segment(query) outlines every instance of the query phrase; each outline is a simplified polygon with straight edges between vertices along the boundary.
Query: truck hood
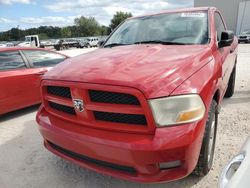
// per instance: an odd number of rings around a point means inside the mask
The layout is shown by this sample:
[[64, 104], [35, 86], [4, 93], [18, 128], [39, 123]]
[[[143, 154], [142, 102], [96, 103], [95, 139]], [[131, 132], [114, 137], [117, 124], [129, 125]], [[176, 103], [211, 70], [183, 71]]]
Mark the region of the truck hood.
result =
[[148, 45], [130, 45], [111, 48], [102, 48], [90, 53], [67, 59], [62, 63], [58, 65], [46, 74], [43, 79], [68, 81], [81, 82], [100, 84], [126, 86], [136, 88], [142, 91], [147, 98], [156, 98], [170, 95], [172, 91], [211, 60], [211, 52], [208, 45], [169, 45], [152, 44]]

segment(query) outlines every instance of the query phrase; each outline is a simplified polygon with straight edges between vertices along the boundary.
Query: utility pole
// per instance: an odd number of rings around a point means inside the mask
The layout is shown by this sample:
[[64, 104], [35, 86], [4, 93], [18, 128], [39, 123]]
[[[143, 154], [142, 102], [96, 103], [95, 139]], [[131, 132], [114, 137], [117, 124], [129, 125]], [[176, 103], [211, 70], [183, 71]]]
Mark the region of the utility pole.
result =
[[17, 25], [18, 33], [18, 41], [20, 41], [20, 32], [19, 27], [21, 26]]

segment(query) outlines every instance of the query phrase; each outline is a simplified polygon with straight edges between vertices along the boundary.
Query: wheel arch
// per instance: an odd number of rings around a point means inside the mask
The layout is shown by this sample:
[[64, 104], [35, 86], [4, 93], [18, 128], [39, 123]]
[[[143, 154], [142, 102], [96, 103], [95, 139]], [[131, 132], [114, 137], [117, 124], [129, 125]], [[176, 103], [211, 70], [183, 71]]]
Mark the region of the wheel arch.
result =
[[218, 105], [220, 101], [220, 91], [221, 90], [217, 89], [214, 94], [213, 97], [213, 101], [214, 99], [217, 103]]

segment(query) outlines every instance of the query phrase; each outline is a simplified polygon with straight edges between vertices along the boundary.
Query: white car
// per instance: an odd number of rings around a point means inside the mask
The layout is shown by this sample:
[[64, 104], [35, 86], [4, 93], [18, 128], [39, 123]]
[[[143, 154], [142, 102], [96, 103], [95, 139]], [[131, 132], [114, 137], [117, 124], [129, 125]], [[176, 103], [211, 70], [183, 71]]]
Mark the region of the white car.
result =
[[15, 45], [12, 43], [3, 43], [5, 44], [0, 44], [0, 47], [13, 47]]
[[238, 155], [235, 156], [224, 169], [220, 177], [219, 187], [222, 188], [249, 188], [250, 186], [250, 136], [249, 138], [242, 148]]
[[99, 42], [98, 38], [94, 37], [90, 38], [87, 39], [89, 46], [87, 47], [97, 47], [98, 45], [98, 40]]
[[239, 43], [244, 42], [245, 43], [249, 43], [250, 41], [250, 30], [249, 30], [242, 32], [238, 37], [238, 39]]

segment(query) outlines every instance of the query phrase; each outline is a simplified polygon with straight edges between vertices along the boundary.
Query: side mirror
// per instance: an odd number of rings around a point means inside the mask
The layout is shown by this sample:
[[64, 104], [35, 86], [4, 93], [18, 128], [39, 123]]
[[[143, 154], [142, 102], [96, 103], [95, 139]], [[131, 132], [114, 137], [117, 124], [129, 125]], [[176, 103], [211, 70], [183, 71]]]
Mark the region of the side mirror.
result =
[[99, 41], [98, 44], [99, 47], [102, 47], [105, 41], [101, 40], [103, 41]]
[[233, 31], [223, 31], [221, 34], [221, 41], [219, 43], [219, 48], [230, 46], [233, 42], [234, 38], [234, 34]]

